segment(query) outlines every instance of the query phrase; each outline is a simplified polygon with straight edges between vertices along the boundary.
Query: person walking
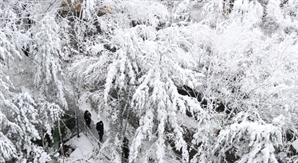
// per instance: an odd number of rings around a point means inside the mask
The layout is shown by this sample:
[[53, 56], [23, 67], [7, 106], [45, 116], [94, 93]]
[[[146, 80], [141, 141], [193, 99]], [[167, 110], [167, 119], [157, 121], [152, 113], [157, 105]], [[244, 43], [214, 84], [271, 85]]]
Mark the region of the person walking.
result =
[[87, 126], [90, 128], [91, 120], [91, 114], [87, 109], [84, 114], [84, 118]]
[[124, 136], [122, 147], [122, 163], [127, 163], [129, 162], [128, 158], [129, 160], [129, 141], [126, 136], [125, 138]]
[[104, 133], [104, 125], [102, 121], [101, 121], [97, 123], [96, 128], [99, 135], [99, 139], [101, 143], [102, 142], [102, 138]]

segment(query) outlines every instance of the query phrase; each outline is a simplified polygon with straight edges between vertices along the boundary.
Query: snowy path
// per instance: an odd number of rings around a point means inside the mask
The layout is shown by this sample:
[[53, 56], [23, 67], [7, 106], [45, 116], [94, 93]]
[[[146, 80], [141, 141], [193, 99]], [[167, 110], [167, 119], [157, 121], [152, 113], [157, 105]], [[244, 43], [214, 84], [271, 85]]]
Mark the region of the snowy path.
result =
[[[100, 146], [104, 146], [106, 141], [109, 136], [109, 130], [110, 128], [108, 124], [109, 124], [106, 118], [107, 116], [106, 114], [100, 115], [98, 115], [95, 111], [91, 110], [91, 106], [89, 104], [85, 103], [85, 104], [79, 107], [81, 112], [80, 116], [79, 117], [84, 123], [83, 113], [87, 110], [91, 113], [91, 117], [92, 121], [89, 129], [85, 124], [80, 125], [82, 131], [79, 138], [75, 137], [70, 140], [65, 144], [68, 145], [75, 149], [65, 161], [75, 163], [88, 162], [92, 163], [97, 162], [105, 162], [104, 160], [110, 159], [109, 158], [107, 153], [103, 153], [99, 154], [103, 157], [98, 157], [98, 155], [100, 151]], [[103, 121], [104, 125], [104, 130], [105, 132], [103, 138], [103, 142], [101, 143], [99, 142], [99, 138], [98, 134], [96, 130], [96, 123], [100, 121]]]
[[[89, 129], [86, 125], [81, 125], [81, 129], [80, 138], [74, 137], [65, 144], [68, 145], [75, 149], [65, 161], [75, 163], [87, 162], [94, 163], [108, 162], [110, 159], [109, 153], [102, 153], [103, 151], [99, 148], [106, 145], [109, 135], [110, 127], [107, 119], [108, 115], [107, 113], [103, 113], [99, 114], [92, 110], [90, 104], [86, 103], [80, 107], [80, 114], [79, 118], [84, 122], [83, 114], [87, 109], [91, 113], [91, 117], [92, 121]], [[178, 116], [178, 124], [186, 126], [191, 130], [195, 130], [197, 126], [197, 122], [189, 117], [180, 115], [182, 116]], [[105, 133], [104, 134], [102, 143], [99, 142], [99, 137], [96, 130], [96, 123], [103, 120], [104, 125], [104, 129]], [[180, 162], [181, 158], [173, 153], [168, 153], [166, 162], [176, 163]], [[143, 144], [144, 150], [146, 150], [146, 146], [147, 145]]]
[[82, 112], [82, 114], [81, 118], [83, 118], [83, 112], [84, 114], [85, 110], [88, 110], [91, 114], [91, 119], [92, 121], [90, 127], [91, 125], [91, 129], [92, 133], [93, 133], [97, 135], [96, 128], [96, 123], [100, 121], [103, 121], [104, 126], [105, 134], [106, 135], [110, 129], [110, 127], [107, 118], [106, 120], [107, 114], [107, 113], [103, 112], [105, 113], [100, 114], [96, 113], [93, 109], [92, 111], [90, 104], [86, 103], [81, 106], [79, 106], [79, 108]]
[[65, 144], [68, 145], [75, 149], [70, 155], [69, 158], [67, 158], [66, 162], [73, 162], [73, 163], [77, 162], [81, 162], [81, 161], [85, 162], [89, 160], [92, 156], [93, 152], [95, 149], [91, 142], [89, 140], [84, 133], [80, 133], [80, 137], [74, 137]]

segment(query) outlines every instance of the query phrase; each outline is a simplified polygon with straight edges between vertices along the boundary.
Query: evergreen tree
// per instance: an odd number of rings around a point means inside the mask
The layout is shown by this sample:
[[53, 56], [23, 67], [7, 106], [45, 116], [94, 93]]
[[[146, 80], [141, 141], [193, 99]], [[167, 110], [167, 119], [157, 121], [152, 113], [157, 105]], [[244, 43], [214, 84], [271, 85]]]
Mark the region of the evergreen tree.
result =
[[[177, 154], [180, 162], [276, 162], [276, 152], [285, 150], [289, 160], [296, 161], [290, 155], [290, 146], [295, 139], [297, 123], [295, 119], [297, 112], [297, 41], [298, 2], [291, 0], [239, 0], [197, 1], [182, 0], [178, 1], [136, 0], [127, 1], [109, 0], [100, 1], [96, 0], [53, 1], [32, 2], [12, 0], [0, 2], [0, 67], [0, 120], [1, 124], [0, 136], [0, 162], [10, 161], [45, 162], [49, 159], [49, 153], [31, 140], [43, 139], [47, 133], [51, 138], [51, 130], [64, 112], [62, 109], [68, 109], [67, 95], [73, 85], [79, 98], [78, 105], [90, 102], [99, 115], [109, 117], [111, 130], [109, 138], [102, 147], [99, 152], [109, 151], [112, 162], [121, 162], [121, 142], [125, 136], [130, 136], [130, 162], [148, 162], [153, 159], [157, 162], [167, 162]], [[290, 140], [287, 135], [290, 131], [294, 137]]]

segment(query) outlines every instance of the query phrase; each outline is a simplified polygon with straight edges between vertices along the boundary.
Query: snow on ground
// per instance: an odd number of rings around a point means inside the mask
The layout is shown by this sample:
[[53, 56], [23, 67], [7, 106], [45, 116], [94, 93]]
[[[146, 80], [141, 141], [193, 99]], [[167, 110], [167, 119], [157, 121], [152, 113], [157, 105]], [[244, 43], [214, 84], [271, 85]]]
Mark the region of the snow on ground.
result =
[[[75, 137], [70, 140], [65, 144], [74, 148], [75, 149], [70, 155], [66, 162], [78, 163], [81, 162], [102, 162], [104, 157], [102, 158], [97, 155], [98, 151], [97, 147], [98, 137], [96, 129], [96, 123], [103, 120], [105, 133], [103, 137], [103, 142], [105, 142], [109, 137], [109, 132], [110, 128], [108, 118], [108, 113], [104, 111], [99, 113], [92, 109], [90, 103], [85, 103], [79, 106], [82, 116], [79, 117], [83, 119], [83, 114], [87, 109], [91, 114], [91, 119], [92, 119], [90, 131], [92, 132], [93, 136], [90, 133], [87, 127], [83, 129], [84, 133], [80, 133], [80, 138]], [[187, 126], [191, 128], [196, 128], [198, 124], [191, 121], [189, 121], [189, 117], [180, 115], [178, 118], [179, 123]], [[171, 151], [166, 155], [166, 162], [176, 163], [180, 162], [174, 158], [177, 156]], [[143, 142], [140, 155], [147, 150], [152, 142]], [[132, 132], [127, 131], [126, 135], [131, 143], [131, 139], [133, 136]], [[100, 156], [109, 156], [109, 153], [101, 153]], [[132, 130], [132, 126], [128, 125], [128, 130]], [[103, 146], [107, 145], [104, 143], [101, 145]]]
[[[105, 132], [103, 138], [103, 142], [107, 140], [109, 136], [109, 131], [110, 129], [109, 124], [106, 117], [107, 117], [107, 113], [100, 115], [95, 111], [92, 109], [90, 104], [88, 103], [84, 103], [83, 105], [79, 106], [79, 108], [82, 112], [80, 117], [84, 123], [83, 115], [86, 110], [87, 110], [91, 113], [91, 117], [92, 121], [90, 127], [91, 127], [89, 131], [89, 127], [88, 129], [86, 125], [84, 125], [84, 128], [81, 128], [83, 133], [80, 133], [80, 137], [79, 138], [75, 137], [70, 140], [65, 144], [68, 145], [75, 149], [70, 155], [69, 158], [67, 158], [66, 162], [78, 163], [81, 162], [97, 162], [99, 158], [94, 158], [94, 156], [96, 156], [98, 152], [98, 146], [99, 138], [96, 129], [96, 123], [100, 121], [103, 121], [104, 125], [104, 130]], [[107, 155], [109, 154], [104, 154]]]
[[80, 162], [83, 160], [88, 160], [93, 154], [93, 152], [94, 148], [92, 144], [89, 140], [85, 135], [86, 134], [80, 133], [80, 137], [74, 137], [67, 142], [65, 144], [70, 146], [75, 149], [70, 155], [67, 161], [68, 162]]
[[295, 149], [297, 152], [298, 150], [298, 139], [296, 140], [292, 143], [292, 145]]
[[107, 118], [107, 113], [105, 112], [101, 113], [103, 114], [99, 114], [94, 110], [92, 109], [90, 104], [89, 103], [85, 103], [80, 106], [79, 105], [79, 109], [83, 111], [83, 115], [86, 110], [88, 110], [91, 114], [91, 121], [92, 119], [91, 125], [91, 129], [95, 129], [96, 127], [96, 123], [100, 121], [103, 121], [105, 133], [110, 130], [109, 124]]

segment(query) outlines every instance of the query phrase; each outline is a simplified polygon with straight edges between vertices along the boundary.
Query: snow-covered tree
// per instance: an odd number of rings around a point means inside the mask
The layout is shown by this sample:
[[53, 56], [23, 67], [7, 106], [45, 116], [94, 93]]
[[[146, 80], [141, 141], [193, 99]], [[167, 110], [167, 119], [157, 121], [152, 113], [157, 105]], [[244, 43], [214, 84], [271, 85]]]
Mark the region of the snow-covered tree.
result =
[[[28, 93], [20, 93], [21, 90], [28, 90], [33, 88], [24, 86], [31, 86], [27, 82], [31, 75], [25, 74], [23, 72], [32, 71], [32, 67], [36, 66], [36, 63], [31, 61], [31, 67], [26, 64], [26, 57], [32, 57], [30, 53], [30, 48], [32, 48], [31, 27], [34, 21], [34, 16], [41, 16], [42, 14], [37, 15], [31, 11], [41, 3], [30, 3], [27, 1], [4, 1], [0, 2], [1, 10], [1, 19], [0, 30], [1, 38], [0, 42], [1, 46], [0, 51], [1, 61], [0, 65], [1, 83], [1, 90], [0, 94], [1, 98], [0, 106], [1, 122], [1, 128], [0, 132], [1, 138], [1, 158], [0, 162], [10, 161], [19, 162], [25, 161], [40, 162], [45, 162], [50, 160], [49, 154], [44, 151], [44, 149], [34, 142], [41, 138], [39, 130], [46, 128], [49, 133], [53, 124], [49, 123], [42, 127], [39, 122], [39, 116], [47, 116], [46, 110], [45, 109], [44, 114], [38, 113], [38, 108], [35, 101], [32, 97], [33, 91], [29, 91]], [[59, 106], [58, 113], [54, 113], [57, 109], [47, 111], [55, 114], [48, 115], [49, 119], [52, 123], [60, 117], [62, 112]], [[26, 78], [22, 81], [16, 77], [19, 75]], [[31, 77], [31, 82], [33, 81]]]
[[[297, 103], [294, 99], [294, 94], [285, 94], [279, 89], [278, 94], [274, 84], [269, 82], [268, 75], [274, 81], [278, 81], [281, 74], [286, 79], [296, 77], [288, 70], [296, 69], [295, 65], [283, 69], [275, 76], [276, 68], [272, 69], [272, 65], [284, 65], [295, 60], [295, 24], [297, 20], [291, 16], [285, 21], [280, 15], [287, 16], [295, 11], [287, 5], [294, 2], [286, 2], [282, 6], [273, 2], [249, 1], [189, 1], [165, 2], [123, 1], [115, 5], [115, 1], [103, 1], [102, 5], [111, 6], [111, 12], [101, 17], [91, 16], [87, 12], [97, 13], [91, 8], [82, 11], [84, 19], [91, 19], [97, 22], [101, 28], [98, 32], [82, 39], [83, 33], [91, 30], [87, 26], [78, 24], [77, 28], [81, 30], [76, 37], [80, 40], [85, 40], [81, 47], [87, 46], [85, 55], [90, 55], [74, 62], [71, 72], [85, 90], [85, 97], [91, 97], [101, 104], [103, 96], [106, 103], [112, 107], [106, 107], [113, 120], [114, 138], [109, 140], [114, 144], [115, 160], [119, 152], [119, 143], [125, 131], [123, 123], [127, 121], [126, 116], [135, 116], [139, 121], [132, 142], [130, 160], [134, 161], [141, 160], [147, 161], [150, 156], [161, 162], [165, 160], [162, 149], [167, 150], [169, 138], [173, 141], [178, 152], [182, 148], [183, 161], [188, 161], [188, 147], [183, 137], [186, 133], [182, 123], [178, 123], [178, 119], [188, 111], [193, 114], [193, 120], [197, 120], [197, 127], [192, 144], [198, 148], [197, 156], [206, 161], [212, 156], [203, 151], [208, 151], [218, 145], [216, 131], [222, 129], [229, 131], [234, 122], [230, 119], [242, 112], [253, 110], [260, 113], [258, 121], [266, 121], [260, 125], [270, 124], [273, 118], [284, 111], [282, 106], [289, 107], [283, 104], [280, 97], [289, 97], [287, 103], [291, 103], [291, 108], [295, 108]], [[199, 102], [195, 99], [178, 94], [177, 89], [186, 85], [201, 95]], [[150, 145], [143, 158], [137, 157], [140, 148], [144, 142]], [[282, 22], [274, 30], [269, 27], [269, 16]], [[287, 53], [281, 61], [280, 51], [286, 47]], [[110, 51], [105, 47], [106, 43], [115, 46], [114, 50]], [[226, 111], [222, 113], [217, 113], [219, 105]], [[292, 36], [284, 33], [291, 28]], [[268, 62], [264, 62], [269, 57], [274, 58]], [[140, 3], [145, 3], [150, 9], [146, 7]], [[87, 3], [96, 3], [91, 0]], [[207, 106], [202, 107], [205, 101]], [[288, 61], [286, 56], [291, 56]], [[274, 147], [279, 143], [273, 143]], [[278, 96], [272, 95], [277, 92]]]
[[140, 25], [134, 28], [122, 31], [117, 31], [115, 38], [116, 43], [119, 48], [115, 54], [115, 58], [109, 68], [105, 89], [105, 99], [107, 103], [109, 94], [112, 89], [116, 90], [119, 101], [128, 105], [126, 109], [122, 103], [119, 111], [119, 107], [115, 107], [112, 112], [116, 115], [113, 120], [116, 121], [125, 111], [132, 112], [140, 119], [138, 127], [132, 143], [130, 161], [136, 160], [141, 143], [147, 141], [154, 142], [144, 155], [145, 158], [138, 158], [146, 161], [151, 157], [161, 162], [165, 160], [165, 150], [168, 145], [167, 135], [170, 130], [174, 136], [175, 148], [183, 151], [183, 160], [188, 162], [187, 144], [183, 138], [183, 130], [178, 122], [177, 117], [185, 115], [186, 111], [195, 112], [201, 112], [200, 107], [198, 102], [187, 100], [178, 94], [177, 87], [185, 85], [189, 85], [192, 88], [199, 86], [201, 82], [202, 74], [193, 70], [195, 63], [186, 65], [185, 63], [190, 60], [187, 58], [191, 56], [193, 48], [190, 37], [190, 33], [186, 31], [186, 28], [171, 27], [158, 31], [154, 28]]
[[19, 152], [23, 150], [26, 152], [22, 153], [18, 153], [18, 161], [22, 162], [23, 161], [27, 160], [28, 162], [31, 158], [35, 162], [45, 162], [50, 160], [50, 158], [48, 154], [41, 148], [36, 145], [34, 145], [33, 141], [40, 139], [41, 139], [40, 134], [39, 134], [37, 129], [38, 123], [38, 114], [35, 102], [32, 98], [28, 93], [23, 93], [25, 94], [20, 94], [15, 97], [13, 101], [15, 103], [15, 107], [10, 110], [11, 111], [10, 118], [19, 126], [21, 130], [20, 129], [21, 132], [17, 134], [11, 135], [14, 140], [18, 140], [14, 143], [17, 147]]
[[[201, 59], [203, 62], [203, 72], [206, 77], [206, 81], [203, 85], [201, 91], [208, 100], [215, 101], [219, 101], [224, 107], [229, 116], [224, 115], [225, 119], [218, 119], [222, 129], [226, 129], [223, 136], [226, 137], [242, 141], [243, 135], [233, 135], [234, 126], [238, 126], [236, 132], [241, 133], [248, 129], [245, 125], [252, 127], [255, 124], [242, 124], [229, 119], [234, 116], [238, 117], [244, 112], [257, 112], [261, 115], [254, 118], [260, 121], [265, 121], [266, 126], [271, 124], [273, 119], [281, 114], [285, 115], [292, 114], [297, 106], [296, 95], [292, 94], [292, 86], [298, 84], [294, 81], [296, 77], [290, 70], [297, 69], [295, 65], [290, 63], [297, 60], [296, 39], [292, 37], [298, 34], [292, 31], [290, 35], [285, 35], [283, 26], [294, 26], [295, 20], [286, 21], [273, 30], [265, 30], [264, 25], [264, 16], [283, 14], [279, 5], [273, 5], [274, 1], [270, 1], [269, 4], [252, 1], [235, 1], [232, 11], [226, 15], [222, 15], [220, 10], [212, 10], [211, 6], [220, 6], [222, 2], [211, 2], [206, 4], [205, 9], [207, 14], [205, 18], [202, 22], [207, 24], [214, 28], [208, 37], [212, 40], [209, 42], [204, 41], [203, 47], [208, 47], [208, 49]], [[243, 155], [244, 149], [233, 147], [233, 158], [239, 154], [239, 162], [246, 161], [246, 156], [257, 159], [267, 162], [276, 162], [273, 157], [274, 153], [273, 147], [277, 147], [280, 143], [280, 137], [277, 142], [271, 141], [270, 150], [263, 150], [260, 156], [253, 156], [253, 149], [265, 142], [250, 142], [247, 156]], [[270, 134], [263, 131], [259, 131], [261, 136], [266, 133], [263, 137], [281, 133], [275, 133], [276, 129], [271, 128]], [[216, 147], [220, 150], [223, 147], [214, 143], [208, 145], [210, 150]], [[207, 12], [210, 9], [218, 15], [215, 20], [214, 15]], [[206, 157], [200, 157], [200, 160], [206, 159], [210, 159], [211, 155]], [[196, 133], [201, 136], [207, 134], [206, 132]], [[267, 10], [269, 6], [276, 9]], [[217, 154], [210, 151], [206, 153]], [[218, 117], [223, 117], [222, 112]], [[285, 125], [282, 130], [287, 130]], [[199, 146], [199, 151], [204, 149]], [[223, 158], [228, 157], [226, 153]], [[221, 161], [230, 160], [226, 158]], [[214, 105], [215, 108], [219, 106]], [[248, 130], [254, 130], [253, 128]]]
[[[51, 129], [63, 113], [62, 109], [68, 109], [68, 96], [74, 86], [79, 106], [90, 101], [93, 108], [98, 111], [99, 117], [108, 116], [111, 128], [110, 137], [99, 152], [109, 151], [112, 162], [119, 162], [121, 158], [121, 141], [126, 136], [130, 141], [130, 162], [148, 162], [153, 159], [157, 162], [167, 162], [177, 154], [180, 162], [276, 162], [276, 152], [283, 150], [288, 154], [293, 139], [287, 140], [287, 132], [297, 134], [297, 82], [298, 2], [291, 0], [217, 0], [205, 1], [189, 0], [167, 1], [151, 0], [147, 1], [141, 0], [120, 1], [116, 0], [89, 0], [41, 1], [14, 0], [0, 2], [0, 38], [0, 84], [0, 121], [4, 123], [0, 131], [0, 148], [7, 152], [0, 154], [4, 161], [13, 159], [29, 161], [31, 156], [26, 153], [38, 149], [36, 160], [48, 155], [41, 150], [30, 140], [43, 138], [45, 134], [51, 135]], [[21, 140], [16, 140], [15, 134], [22, 134]], [[20, 151], [20, 147], [25, 148], [25, 152]], [[21, 153], [23, 158], [16, 157]]]
[[9, 18], [13, 17], [14, 13], [9, 8], [5, 8], [8, 10], [2, 10], [4, 8], [8, 5], [2, 2], [1, 6], [2, 15], [4, 20], [1, 20], [0, 33], [1, 37], [0, 42], [1, 45], [0, 50], [0, 59], [1, 57], [0, 64], [0, 120], [1, 124], [0, 133], [0, 147], [1, 151], [0, 158], [0, 162], [4, 162], [13, 158], [17, 156], [17, 148], [14, 143], [10, 138], [10, 136], [20, 133], [20, 127], [15, 123], [10, 121], [7, 116], [9, 107], [13, 107], [14, 105], [10, 98], [12, 97], [10, 89], [13, 85], [9, 78], [9, 77], [6, 73], [8, 60], [12, 58], [16, 58], [20, 57], [18, 51], [9, 36], [9, 31], [7, 34], [6, 29], [5, 22], [9, 22], [5, 18], [9, 19]]
[[33, 38], [32, 52], [34, 56], [34, 60], [38, 63], [36, 76], [35, 79], [35, 83], [36, 87], [40, 90], [40, 95], [45, 96], [49, 101], [53, 102], [58, 103], [66, 109], [67, 109], [67, 102], [65, 98], [65, 94], [63, 84], [63, 75], [64, 77], [63, 71], [61, 67], [61, 47], [62, 43], [59, 34], [59, 27], [55, 20], [53, 16], [49, 15], [46, 15], [41, 18], [41, 20], [37, 21], [34, 27]]

